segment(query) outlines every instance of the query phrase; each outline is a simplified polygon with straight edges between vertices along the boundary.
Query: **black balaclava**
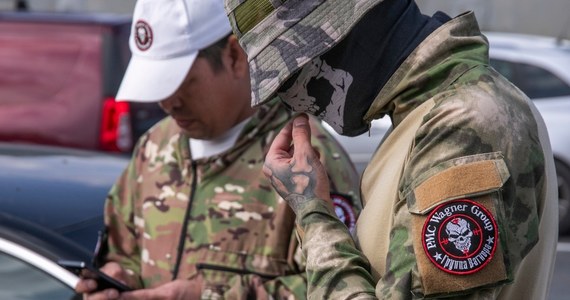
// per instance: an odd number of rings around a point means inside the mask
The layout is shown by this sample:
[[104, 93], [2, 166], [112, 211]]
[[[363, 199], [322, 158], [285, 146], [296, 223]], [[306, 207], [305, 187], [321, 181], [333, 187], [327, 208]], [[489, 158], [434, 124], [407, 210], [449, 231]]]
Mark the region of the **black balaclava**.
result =
[[447, 15], [438, 12], [433, 18], [421, 14], [414, 0], [385, 0], [369, 11], [340, 43], [324, 54], [312, 60], [283, 84], [277, 94], [293, 111], [313, 114], [331, 125], [340, 134], [353, 137], [368, 131], [368, 125], [363, 121], [363, 117], [379, 92], [391, 76], [410, 53], [432, 32], [442, 24], [450, 19]]

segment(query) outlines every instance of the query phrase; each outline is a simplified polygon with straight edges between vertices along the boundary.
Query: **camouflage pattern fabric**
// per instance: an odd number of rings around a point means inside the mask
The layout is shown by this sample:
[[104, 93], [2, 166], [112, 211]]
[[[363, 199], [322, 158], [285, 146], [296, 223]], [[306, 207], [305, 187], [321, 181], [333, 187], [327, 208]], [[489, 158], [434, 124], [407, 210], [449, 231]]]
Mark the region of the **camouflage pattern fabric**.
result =
[[280, 84], [313, 58], [325, 52], [338, 43], [349, 31], [357, 20], [382, 0], [292, 0], [284, 1], [262, 0], [225, 0], [225, 8], [234, 32], [238, 37], [241, 45], [248, 55], [250, 66], [252, 97], [252, 106], [259, 105], [271, 99]]
[[[386, 235], [389, 240], [385, 257], [376, 249], [361, 250], [344, 227], [337, 220], [328, 204], [318, 198], [308, 201], [297, 213], [297, 220], [304, 234], [302, 249], [306, 258], [309, 299], [411, 299], [434, 298], [479, 299], [518, 299], [514, 294], [530, 299], [546, 298], [554, 262], [557, 232], [557, 202], [553, 158], [543, 121], [529, 99], [488, 65], [488, 43], [480, 32], [473, 13], [467, 13], [453, 19], [435, 31], [407, 58], [381, 91], [366, 116], [369, 121], [387, 114], [393, 119], [394, 133], [411, 113], [427, 101], [433, 101], [433, 107], [421, 117], [419, 127], [410, 138], [405, 161], [402, 165], [391, 210], [369, 212], [378, 220], [388, 220], [389, 226], [368, 228], [356, 228], [358, 240]], [[492, 254], [491, 263], [468, 274], [460, 274], [460, 269], [444, 265], [432, 272], [426, 272], [424, 267], [436, 264], [423, 261], [428, 247], [427, 232], [417, 232], [414, 223], [428, 224], [430, 214], [437, 213], [439, 205], [448, 205], [465, 198], [478, 207], [485, 203], [494, 222], [489, 228], [498, 231], [497, 239], [488, 236], [489, 243], [498, 241], [497, 251]], [[500, 175], [497, 188], [486, 190], [472, 189], [470, 193], [451, 193], [480, 187], [495, 172], [463, 173], [474, 179], [456, 186], [464, 177], [436, 181], [459, 168], [466, 170], [478, 163], [490, 164]], [[372, 187], [391, 188], [368, 174], [370, 164], [363, 176], [362, 197], [364, 206], [361, 217], [368, 213], [371, 201], [393, 201], [389, 199], [375, 199], [373, 194], [365, 193]], [[447, 226], [447, 230], [465, 227], [459, 218]], [[477, 276], [489, 270], [492, 263], [497, 267], [491, 276]], [[434, 280], [441, 284], [439, 291], [427, 285]], [[426, 206], [418, 199], [432, 197], [432, 204]], [[431, 185], [431, 189], [421, 196], [421, 185]], [[383, 268], [376, 265], [375, 261], [381, 261]], [[394, 140], [404, 137], [389, 136]], [[445, 241], [437, 241], [441, 247]]]
[[[295, 234], [294, 214], [273, 189], [261, 171], [265, 154], [275, 134], [292, 117], [283, 105], [277, 101], [260, 108], [243, 130], [233, 148], [217, 156], [192, 161], [188, 139], [169, 116], [141, 136], [129, 165], [110, 192], [106, 203], [105, 220], [109, 231], [107, 260], [118, 262], [132, 274], [131, 285], [140, 288], [156, 287], [172, 280], [185, 211], [189, 208], [190, 214], [178, 278], [192, 278], [200, 274], [204, 277], [203, 299], [304, 299], [306, 294], [306, 283], [304, 265]], [[345, 152], [317, 120], [313, 120], [314, 142], [321, 154], [321, 158], [331, 174], [332, 190], [352, 197], [357, 213], [360, 206], [358, 195], [359, 177]], [[194, 170], [196, 174], [196, 186], [192, 186]], [[189, 204], [192, 191], [194, 197]]]

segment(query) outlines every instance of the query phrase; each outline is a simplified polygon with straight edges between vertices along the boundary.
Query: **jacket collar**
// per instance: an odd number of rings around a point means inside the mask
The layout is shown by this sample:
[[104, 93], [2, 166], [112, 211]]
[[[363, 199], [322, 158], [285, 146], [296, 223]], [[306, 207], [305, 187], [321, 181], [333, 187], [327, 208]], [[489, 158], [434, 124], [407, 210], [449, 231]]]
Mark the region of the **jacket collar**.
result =
[[[275, 99], [268, 103], [259, 107], [257, 111], [245, 125], [240, 133], [235, 145], [226, 151], [214, 156], [199, 159], [194, 162], [199, 165], [210, 166], [216, 165], [222, 168], [232, 162], [244, 152], [251, 144], [257, 140], [259, 136], [265, 135], [269, 131], [279, 129], [289, 120], [291, 114], [279, 100]], [[189, 137], [183, 131], [179, 131], [178, 144], [178, 151], [184, 161], [189, 164], [192, 160], [189, 145]]]
[[456, 84], [459, 77], [467, 71], [478, 65], [488, 64], [488, 41], [481, 33], [473, 12], [468, 12], [454, 18], [441, 26], [432, 33], [407, 57], [378, 94], [364, 117], [365, 121], [369, 123], [373, 120], [388, 115], [392, 118], [394, 128], [415, 108], [435, 95], [449, 89], [452, 84]]

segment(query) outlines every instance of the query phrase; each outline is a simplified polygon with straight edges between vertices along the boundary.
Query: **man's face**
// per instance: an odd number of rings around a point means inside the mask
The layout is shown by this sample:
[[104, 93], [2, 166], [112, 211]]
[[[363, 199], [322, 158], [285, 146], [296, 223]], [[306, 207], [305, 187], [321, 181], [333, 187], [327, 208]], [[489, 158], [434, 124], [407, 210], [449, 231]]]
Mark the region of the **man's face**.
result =
[[173, 95], [159, 102], [160, 107], [168, 114], [173, 117], [179, 127], [188, 134], [191, 138], [207, 140], [217, 138], [235, 125], [245, 109], [249, 109], [249, 100], [241, 101], [243, 93], [239, 87], [238, 83], [230, 68], [225, 64], [221, 70], [215, 72], [208, 61], [204, 58], [198, 57], [181, 85]]

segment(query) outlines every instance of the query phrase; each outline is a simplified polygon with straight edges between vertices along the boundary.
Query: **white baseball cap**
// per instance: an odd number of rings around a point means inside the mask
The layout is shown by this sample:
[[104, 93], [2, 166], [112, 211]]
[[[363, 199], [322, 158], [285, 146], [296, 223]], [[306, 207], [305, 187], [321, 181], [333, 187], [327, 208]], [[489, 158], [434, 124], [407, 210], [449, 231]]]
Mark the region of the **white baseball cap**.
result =
[[154, 102], [160, 101], [172, 95], [182, 83], [191, 67], [199, 51], [211, 45], [232, 32], [229, 21], [225, 13], [223, 0], [138, 0], [135, 6], [129, 44], [132, 56], [116, 97], [117, 101]]

